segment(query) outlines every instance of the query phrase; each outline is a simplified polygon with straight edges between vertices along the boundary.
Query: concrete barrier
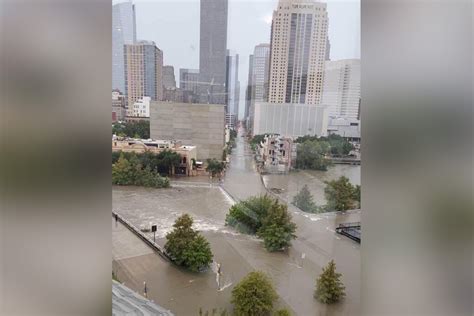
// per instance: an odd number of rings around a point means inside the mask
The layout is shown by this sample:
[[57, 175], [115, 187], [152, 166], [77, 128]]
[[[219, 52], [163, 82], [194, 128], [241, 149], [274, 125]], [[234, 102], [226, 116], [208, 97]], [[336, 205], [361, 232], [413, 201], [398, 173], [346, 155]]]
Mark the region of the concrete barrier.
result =
[[141, 239], [157, 253], [162, 257], [167, 260], [172, 261], [168, 254], [166, 252], [164, 248], [163, 248], [152, 240], [142, 232], [130, 222], [115, 211], [112, 211], [113, 218], [114, 218], [120, 222], [128, 229], [136, 235]]

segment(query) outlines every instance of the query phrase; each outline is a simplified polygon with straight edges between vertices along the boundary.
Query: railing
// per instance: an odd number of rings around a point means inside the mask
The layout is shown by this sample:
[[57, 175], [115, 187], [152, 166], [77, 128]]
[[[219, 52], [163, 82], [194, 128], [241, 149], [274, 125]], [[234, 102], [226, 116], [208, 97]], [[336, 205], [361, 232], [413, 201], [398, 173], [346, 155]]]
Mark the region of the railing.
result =
[[336, 232], [339, 234], [343, 235], [359, 243], [361, 243], [361, 226], [360, 222], [356, 222], [354, 223], [345, 223], [341, 224], [336, 228]]
[[152, 240], [140, 230], [136, 227], [129, 221], [114, 211], [112, 211], [112, 214], [115, 219], [115, 220], [120, 222], [127, 228], [141, 239], [156, 252], [162, 257], [167, 260], [172, 261], [168, 254], [166, 252], [162, 247]]

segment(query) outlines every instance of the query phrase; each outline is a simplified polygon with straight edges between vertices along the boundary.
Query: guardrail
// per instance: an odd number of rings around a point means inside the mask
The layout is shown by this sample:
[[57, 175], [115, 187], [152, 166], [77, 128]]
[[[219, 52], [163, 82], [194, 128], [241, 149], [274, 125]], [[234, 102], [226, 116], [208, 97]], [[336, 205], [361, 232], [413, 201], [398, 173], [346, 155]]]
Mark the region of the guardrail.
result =
[[157, 253], [162, 257], [167, 260], [172, 261], [172, 260], [163, 248], [152, 240], [136, 227], [130, 222], [115, 211], [112, 211], [113, 218], [117, 221], [121, 222], [124, 226], [141, 239]]
[[345, 223], [341, 224], [336, 228], [336, 232], [339, 234], [343, 235], [359, 243], [361, 243], [361, 226], [360, 222], [356, 222], [358, 223]]

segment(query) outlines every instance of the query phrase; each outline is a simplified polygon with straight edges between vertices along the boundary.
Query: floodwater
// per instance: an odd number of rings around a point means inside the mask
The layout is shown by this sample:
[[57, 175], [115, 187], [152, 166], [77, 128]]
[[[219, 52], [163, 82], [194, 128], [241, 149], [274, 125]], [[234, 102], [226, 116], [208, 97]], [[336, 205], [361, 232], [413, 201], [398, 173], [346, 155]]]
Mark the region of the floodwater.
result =
[[[282, 253], [268, 253], [260, 241], [252, 236], [243, 235], [224, 225], [226, 214], [233, 201], [265, 193], [265, 185], [282, 189], [281, 199], [292, 197], [301, 185], [308, 184], [317, 203], [324, 203], [324, 180], [333, 179], [345, 174], [355, 185], [359, 183], [360, 166], [335, 165], [327, 172], [300, 171], [286, 175], [265, 175], [262, 179], [256, 171], [250, 148], [239, 133], [237, 145], [232, 154], [230, 165], [220, 187], [219, 181], [206, 178], [183, 178], [173, 181], [173, 189], [152, 189], [129, 187], [113, 187], [113, 209], [139, 227], [148, 228], [152, 223], [158, 226], [156, 237], [158, 243], [164, 246], [166, 233], [171, 230], [175, 219], [183, 213], [189, 213], [195, 219], [195, 228], [201, 231], [211, 244], [215, 261], [221, 264], [223, 273], [218, 287], [216, 275], [212, 270], [199, 274], [187, 272], [167, 262], [156, 254], [136, 251], [137, 238], [120, 225], [113, 222], [113, 268], [119, 279], [140, 293], [143, 281], [147, 281], [148, 297], [177, 315], [197, 315], [199, 309], [226, 308], [231, 311], [230, 298], [232, 287], [251, 270], [265, 271], [272, 279], [280, 298], [277, 305], [289, 308], [296, 315], [355, 315], [359, 313], [360, 259], [359, 245], [350, 240], [335, 234], [334, 230], [338, 222], [360, 221], [360, 213], [340, 214], [306, 214], [290, 205], [289, 209], [298, 228], [291, 249]], [[331, 259], [335, 260], [338, 271], [342, 273], [347, 296], [342, 303], [330, 306], [321, 305], [313, 297], [316, 277], [320, 274], [321, 270]]]

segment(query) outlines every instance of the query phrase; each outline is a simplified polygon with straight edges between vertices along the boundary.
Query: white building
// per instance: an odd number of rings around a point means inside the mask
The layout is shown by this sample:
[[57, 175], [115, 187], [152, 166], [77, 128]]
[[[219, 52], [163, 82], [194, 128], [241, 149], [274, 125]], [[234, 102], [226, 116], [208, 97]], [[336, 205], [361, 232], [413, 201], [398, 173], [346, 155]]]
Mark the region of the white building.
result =
[[254, 108], [255, 102], [267, 102], [268, 82], [269, 72], [270, 50], [270, 44], [260, 44], [254, 47], [254, 53], [251, 59], [252, 64], [249, 68], [250, 73], [249, 76], [249, 111], [249, 124], [250, 128], [253, 128], [253, 124]]
[[129, 109], [130, 111], [130, 115], [128, 116], [141, 117], [150, 117], [150, 104], [151, 98], [149, 97], [143, 97], [143, 98], [134, 103], [131, 109]]
[[273, 14], [271, 40], [271, 53], [268, 103], [295, 103], [316, 105], [321, 103], [322, 97], [328, 28], [328, 16], [325, 3], [312, 0], [279, 0], [278, 7]]
[[329, 106], [329, 116], [334, 117], [342, 117], [350, 119], [360, 119], [360, 102], [361, 98], [360, 81], [360, 59], [346, 59], [348, 60], [326, 61], [323, 97], [322, 103]]
[[307, 135], [315, 136], [327, 136], [328, 118], [326, 106], [307, 104], [282, 104], [260, 103], [255, 104], [254, 126], [252, 133], [253, 136], [261, 134], [278, 134], [285, 137], [290, 137], [294, 138]]
[[361, 134], [361, 128], [360, 121], [356, 119], [346, 118], [338, 117], [340, 118], [329, 118], [327, 130], [329, 135], [334, 134], [339, 135], [350, 140], [351, 141], [360, 142]]

